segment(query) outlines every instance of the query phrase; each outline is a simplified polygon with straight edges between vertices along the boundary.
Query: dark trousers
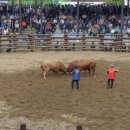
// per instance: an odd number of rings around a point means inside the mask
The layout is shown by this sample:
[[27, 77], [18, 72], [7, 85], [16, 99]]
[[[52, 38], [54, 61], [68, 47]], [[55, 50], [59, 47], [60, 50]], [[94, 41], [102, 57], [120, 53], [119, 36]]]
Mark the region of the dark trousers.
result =
[[74, 88], [74, 84], [75, 82], [78, 90], [79, 88], [79, 80], [72, 80], [72, 89]]
[[113, 87], [114, 79], [108, 79], [108, 88], [111, 87], [112, 88]]

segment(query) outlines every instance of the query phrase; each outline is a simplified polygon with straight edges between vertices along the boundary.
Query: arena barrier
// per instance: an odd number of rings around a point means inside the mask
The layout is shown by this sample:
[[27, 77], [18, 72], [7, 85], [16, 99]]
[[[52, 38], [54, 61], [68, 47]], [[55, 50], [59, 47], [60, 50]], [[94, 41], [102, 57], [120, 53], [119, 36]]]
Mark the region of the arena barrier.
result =
[[[26, 127], [26, 123], [21, 123], [20, 125], [20, 129], [16, 129], [19, 130], [38, 130], [36, 129], [29, 129]], [[77, 125], [76, 128], [76, 130], [82, 130], [83, 129], [82, 125]]]
[[86, 36], [84, 35], [67, 35], [67, 34], [55, 36], [51, 34], [45, 35], [30, 35], [11, 34], [9, 35], [1, 35], [0, 38], [0, 52], [8, 52], [31, 51], [36, 51], [40, 50], [45, 51], [62, 51], [60, 50], [67, 51], [76, 51], [80, 50], [85, 51], [115, 51], [126, 52], [130, 52], [130, 38], [128, 37], [126, 37], [120, 34], [106, 35], [102, 34], [95, 37]]

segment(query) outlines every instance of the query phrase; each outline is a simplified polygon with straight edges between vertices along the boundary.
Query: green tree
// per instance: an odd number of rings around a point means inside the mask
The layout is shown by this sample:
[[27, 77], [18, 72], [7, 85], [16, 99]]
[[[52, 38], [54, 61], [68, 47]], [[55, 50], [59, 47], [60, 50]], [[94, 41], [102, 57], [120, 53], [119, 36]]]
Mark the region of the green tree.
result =
[[[43, 4], [56, 4], [64, 2], [71, 2], [71, 0], [42, 0], [43, 2]], [[41, 4], [41, 0], [21, 0], [23, 6], [24, 5], [28, 4], [35, 5], [40, 5]], [[17, 5], [19, 4], [19, 0], [9, 0], [9, 4], [15, 3], [13, 4]]]
[[107, 0], [106, 3], [112, 5], [121, 5], [123, 3], [121, 2], [125, 0]]

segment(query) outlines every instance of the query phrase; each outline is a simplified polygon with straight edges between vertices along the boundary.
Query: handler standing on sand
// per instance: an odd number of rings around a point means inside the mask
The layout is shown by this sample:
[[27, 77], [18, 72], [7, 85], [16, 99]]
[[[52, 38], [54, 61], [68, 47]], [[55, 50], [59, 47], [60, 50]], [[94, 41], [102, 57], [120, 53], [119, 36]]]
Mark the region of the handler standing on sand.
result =
[[112, 88], [113, 86], [114, 81], [116, 76], [116, 73], [118, 73], [119, 68], [114, 68], [114, 65], [112, 64], [111, 63], [110, 67], [107, 72], [108, 76], [108, 88]]
[[74, 84], [75, 82], [78, 90], [79, 88], [79, 84], [80, 76], [80, 72], [77, 66], [75, 66], [73, 71], [72, 74], [72, 91], [74, 88]]

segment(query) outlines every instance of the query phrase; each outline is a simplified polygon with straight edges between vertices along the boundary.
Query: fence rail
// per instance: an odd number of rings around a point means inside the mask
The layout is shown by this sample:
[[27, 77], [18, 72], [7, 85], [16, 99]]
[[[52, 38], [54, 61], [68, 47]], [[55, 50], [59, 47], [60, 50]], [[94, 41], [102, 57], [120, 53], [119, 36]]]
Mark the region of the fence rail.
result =
[[[21, 123], [20, 126], [20, 128], [18, 129], [15, 130], [38, 130], [36, 129], [28, 129], [26, 125], [26, 123]], [[83, 126], [79, 124], [80, 125], [77, 125], [75, 130], [83, 130]], [[127, 129], [130, 130], [130, 127]], [[45, 130], [44, 127], [43, 130]]]
[[[38, 130], [36, 129], [28, 129], [26, 125], [26, 123], [21, 123], [20, 126], [20, 128], [16, 130]], [[83, 129], [82, 125], [77, 125], [76, 128], [76, 130], [82, 130]]]
[[87, 51], [91, 50], [96, 51], [113, 51], [130, 52], [130, 39], [128, 36], [127, 38], [119, 34], [120, 35], [107, 35], [107, 38], [106, 35], [100, 35], [96, 37], [90, 37], [83, 35], [66, 35], [66, 34], [61, 36], [47, 35], [24, 35], [16, 34], [12, 34], [10, 35], [0, 35], [0, 52], [4, 51], [8, 52], [13, 51], [13, 52], [24, 51], [31, 51], [42, 50], [46, 51], [53, 50], [58, 51], [60, 50], [71, 51], [75, 50], [74, 51], [78, 50]]

